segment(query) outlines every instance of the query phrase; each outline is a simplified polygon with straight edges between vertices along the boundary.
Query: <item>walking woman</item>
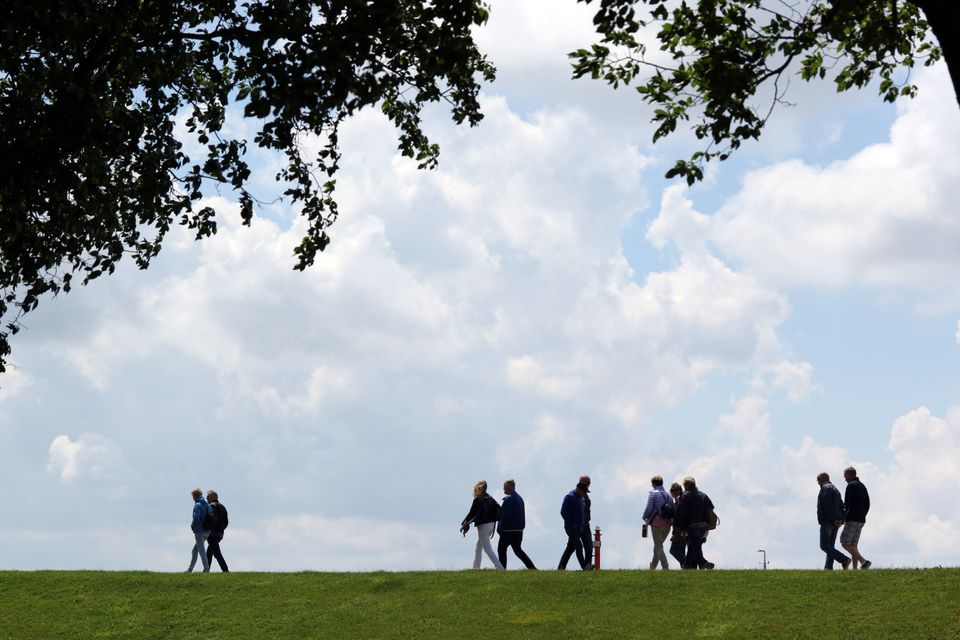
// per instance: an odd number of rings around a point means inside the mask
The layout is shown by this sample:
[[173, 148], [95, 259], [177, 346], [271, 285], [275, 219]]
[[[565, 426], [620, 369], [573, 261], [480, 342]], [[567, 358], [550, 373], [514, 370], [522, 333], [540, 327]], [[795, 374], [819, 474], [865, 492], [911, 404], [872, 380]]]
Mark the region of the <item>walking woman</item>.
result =
[[504, 568], [494, 551], [491, 542], [499, 516], [500, 506], [487, 492], [487, 481], [481, 480], [473, 486], [473, 500], [470, 510], [461, 524], [460, 531], [465, 536], [472, 522], [475, 526], [478, 537], [475, 549], [473, 568], [480, 569], [482, 553], [486, 553], [487, 557], [491, 560], [497, 570]]

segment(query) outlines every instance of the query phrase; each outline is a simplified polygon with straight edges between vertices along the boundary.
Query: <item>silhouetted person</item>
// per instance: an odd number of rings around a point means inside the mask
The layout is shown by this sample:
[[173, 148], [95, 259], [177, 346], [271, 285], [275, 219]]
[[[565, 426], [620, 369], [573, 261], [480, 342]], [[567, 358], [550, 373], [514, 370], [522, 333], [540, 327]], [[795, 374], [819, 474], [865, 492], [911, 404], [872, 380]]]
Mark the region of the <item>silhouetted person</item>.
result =
[[229, 572], [227, 564], [223, 557], [220, 547], [220, 543], [224, 536], [224, 531], [228, 524], [228, 514], [226, 508], [219, 502], [217, 492], [213, 490], [208, 490], [207, 495], [207, 500], [214, 517], [214, 522], [207, 539], [207, 549], [206, 553], [208, 566], [212, 566], [211, 561], [215, 557], [222, 572]]
[[695, 479], [691, 476], [687, 476], [683, 481], [684, 492], [681, 497], [674, 523], [678, 527], [687, 534], [687, 551], [683, 569], [714, 569], [714, 564], [705, 560], [702, 553], [702, 546], [709, 530], [709, 517], [708, 513], [715, 508], [708, 495], [698, 490]]
[[517, 558], [523, 562], [527, 569], [536, 569], [533, 562], [521, 548], [525, 523], [525, 508], [523, 498], [515, 491], [515, 483], [514, 479], [507, 479], [503, 485], [504, 497], [502, 503], [497, 530], [500, 536], [498, 546], [498, 558], [503, 568], [507, 568], [507, 547], [512, 548]]
[[209, 534], [209, 529], [207, 523], [210, 512], [208, 504], [204, 498], [200, 488], [196, 488], [191, 491], [194, 502], [192, 514], [191, 529], [195, 538], [195, 544], [191, 553], [191, 560], [186, 572], [192, 572], [194, 568], [199, 554], [203, 568], [203, 572], [209, 572], [209, 564], [204, 546]]
[[482, 480], [475, 483], [472, 493], [473, 499], [470, 510], [461, 524], [461, 532], [465, 535], [471, 523], [475, 525], [478, 537], [476, 544], [473, 568], [478, 570], [481, 566], [482, 554], [485, 552], [497, 570], [504, 568], [495, 554], [490, 541], [494, 535], [500, 509], [498, 504], [487, 492], [487, 482]]
[[826, 556], [824, 569], [833, 570], [835, 560], [841, 563], [843, 569], [847, 569], [851, 560], [835, 547], [838, 530], [843, 523], [845, 517], [843, 503], [839, 492], [831, 482], [827, 473], [823, 472], [817, 476], [817, 481], [820, 486], [817, 504], [817, 515], [820, 526], [820, 547]]
[[[686, 532], [678, 528], [674, 519], [669, 553], [677, 560], [680, 567], [684, 566], [686, 558], [687, 537]], [[674, 482], [671, 486], [670, 493], [674, 501], [675, 514], [682, 496], [683, 490], [679, 483]]]
[[859, 539], [870, 507], [869, 495], [866, 488], [857, 476], [856, 469], [851, 466], [844, 471], [844, 477], [847, 482], [844, 498], [846, 520], [840, 536], [841, 545], [851, 556], [853, 569], [861, 568], [869, 569], [872, 563], [861, 555], [858, 548]]
[[[593, 543], [591, 529], [591, 500], [589, 495], [584, 495], [584, 524], [581, 530], [581, 540], [584, 551], [586, 565], [592, 567], [593, 565]], [[589, 475], [584, 474], [579, 478], [579, 482], [585, 485], [588, 493], [591, 482]]]
[[584, 557], [581, 533], [584, 521], [584, 499], [589, 490], [584, 483], [578, 483], [575, 489], [571, 491], [564, 497], [560, 512], [564, 522], [564, 529], [567, 536], [567, 544], [558, 565], [558, 570], [564, 570], [571, 555], [575, 553], [581, 569], [588, 569]]

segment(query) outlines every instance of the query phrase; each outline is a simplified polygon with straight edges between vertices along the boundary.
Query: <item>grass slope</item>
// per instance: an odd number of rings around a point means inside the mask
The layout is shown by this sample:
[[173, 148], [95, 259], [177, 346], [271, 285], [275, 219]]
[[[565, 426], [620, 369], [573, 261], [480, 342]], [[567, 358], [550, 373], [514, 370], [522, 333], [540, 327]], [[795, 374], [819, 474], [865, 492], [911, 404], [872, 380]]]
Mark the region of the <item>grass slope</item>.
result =
[[960, 638], [960, 569], [923, 570], [819, 571], [730, 571], [696, 572], [603, 571], [598, 573], [495, 571], [399, 573], [308, 573], [165, 574], [137, 572], [0, 572], [0, 638], [219, 638], [435, 638], [500, 640], [507, 638], [843, 638]]

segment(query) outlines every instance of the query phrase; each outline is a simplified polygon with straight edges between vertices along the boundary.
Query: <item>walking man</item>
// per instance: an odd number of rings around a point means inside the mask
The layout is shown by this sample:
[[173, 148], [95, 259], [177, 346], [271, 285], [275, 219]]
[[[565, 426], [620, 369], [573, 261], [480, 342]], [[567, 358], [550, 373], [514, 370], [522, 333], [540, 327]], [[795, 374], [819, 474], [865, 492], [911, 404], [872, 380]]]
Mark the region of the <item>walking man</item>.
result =
[[[584, 524], [581, 533], [581, 538], [586, 564], [589, 568], [593, 566], [593, 543], [591, 531], [591, 500], [589, 495], [584, 495]], [[588, 493], [591, 482], [590, 476], [585, 474], [580, 477], [579, 482], [586, 486]]]
[[194, 500], [194, 505], [192, 513], [191, 529], [195, 538], [195, 544], [192, 550], [190, 563], [186, 572], [192, 572], [194, 568], [199, 554], [203, 568], [203, 572], [209, 572], [209, 563], [204, 546], [210, 532], [206, 524], [210, 512], [208, 504], [204, 498], [200, 488], [194, 488], [191, 493]]
[[840, 562], [844, 570], [848, 569], [851, 559], [835, 548], [837, 533], [845, 518], [843, 503], [839, 491], [830, 481], [829, 475], [825, 472], [821, 472], [817, 477], [817, 481], [820, 486], [817, 504], [817, 515], [820, 526], [820, 548], [826, 555], [824, 569], [833, 570], [835, 561]]
[[714, 505], [708, 496], [697, 488], [695, 479], [691, 476], [687, 476], [683, 481], [684, 492], [679, 503], [674, 523], [681, 532], [687, 532], [687, 550], [683, 569], [714, 569], [714, 564], [705, 560], [702, 551], [702, 546], [706, 539], [709, 528], [709, 512], [713, 511]]
[[[652, 528], [652, 535], [654, 546], [652, 559], [650, 563], [650, 569], [655, 570], [658, 564], [665, 570], [669, 569], [668, 561], [664, 548], [664, 543], [671, 530], [674, 499], [664, 490], [662, 476], [656, 475], [651, 478], [652, 489], [649, 493], [647, 502], [643, 517], [643, 522]], [[669, 510], [669, 517], [666, 516]]]
[[507, 547], [511, 548], [519, 560], [523, 562], [527, 569], [536, 569], [532, 561], [521, 548], [524, 528], [525, 528], [525, 508], [523, 498], [515, 491], [515, 483], [514, 479], [507, 479], [503, 485], [504, 496], [497, 525], [497, 530], [499, 534], [498, 553], [498, 558], [503, 568], [507, 569]]
[[575, 553], [581, 569], [585, 570], [589, 567], [585, 563], [581, 533], [584, 521], [584, 499], [589, 490], [583, 482], [577, 484], [575, 489], [571, 491], [564, 497], [560, 512], [564, 522], [564, 528], [568, 539], [567, 544], [558, 565], [558, 570], [565, 570], [570, 557]]
[[220, 542], [222, 541], [225, 529], [228, 525], [228, 514], [226, 508], [219, 502], [217, 492], [213, 490], [208, 490], [207, 495], [208, 504], [213, 514], [214, 521], [207, 540], [207, 549], [206, 554], [208, 566], [211, 566], [212, 557], [216, 559], [222, 572], [230, 572], [220, 549]]
[[847, 482], [844, 498], [844, 502], [846, 510], [846, 520], [840, 538], [841, 545], [851, 556], [853, 569], [869, 569], [872, 563], [861, 555], [858, 549], [858, 544], [862, 529], [865, 523], [866, 515], [870, 507], [869, 495], [866, 488], [857, 476], [855, 468], [851, 466], [844, 471], [844, 477]]

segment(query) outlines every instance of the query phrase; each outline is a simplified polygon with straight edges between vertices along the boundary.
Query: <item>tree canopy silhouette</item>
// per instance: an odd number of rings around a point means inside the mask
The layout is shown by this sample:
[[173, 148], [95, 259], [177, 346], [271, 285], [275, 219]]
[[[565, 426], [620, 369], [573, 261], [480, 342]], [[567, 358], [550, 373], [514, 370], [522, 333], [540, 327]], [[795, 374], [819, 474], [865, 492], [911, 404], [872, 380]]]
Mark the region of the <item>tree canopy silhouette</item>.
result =
[[807, 80], [831, 78], [840, 92], [878, 80], [879, 93], [886, 102], [917, 93], [908, 73], [917, 64], [931, 65], [942, 59], [947, 62], [956, 95], [960, 101], [960, 3], [956, 0], [643, 0], [596, 0], [595, 28], [602, 37], [598, 43], [571, 53], [575, 77], [589, 76], [617, 86], [633, 86], [654, 109], [654, 141], [675, 132], [681, 123], [693, 120], [692, 131], [704, 144], [687, 160], [678, 160], [667, 172], [666, 177], [682, 176], [691, 184], [702, 178], [705, 162], [725, 159], [746, 140], [758, 138], [774, 107], [784, 101], [791, 75]]
[[[480, 82], [494, 79], [494, 68], [477, 49], [470, 31], [487, 20], [487, 7], [479, 0], [270, 0], [237, 3], [232, 0], [47, 0], [43, 2], [5, 2], [0, 9], [0, 369], [4, 370], [10, 351], [9, 338], [42, 298], [112, 272], [125, 254], [146, 269], [173, 225], [185, 225], [199, 239], [217, 232], [216, 210], [196, 204], [213, 186], [235, 190], [245, 224], [250, 224], [258, 195], [249, 190], [250, 170], [244, 158], [250, 144], [282, 152], [285, 161], [277, 176], [280, 191], [309, 221], [308, 231], [295, 250], [294, 268], [305, 269], [330, 242], [327, 230], [337, 217], [333, 178], [341, 155], [337, 130], [348, 116], [369, 105], [381, 109], [398, 129], [399, 149], [425, 169], [436, 166], [439, 150], [421, 129], [421, 111], [428, 103], [446, 101], [454, 121], [474, 125], [482, 118], [477, 99]], [[254, 140], [239, 139], [224, 126], [231, 107], [257, 124]], [[311, 157], [306, 150], [305, 136], [319, 136], [321, 149]], [[191, 139], [203, 149], [201, 157], [190, 157], [183, 144]]]

